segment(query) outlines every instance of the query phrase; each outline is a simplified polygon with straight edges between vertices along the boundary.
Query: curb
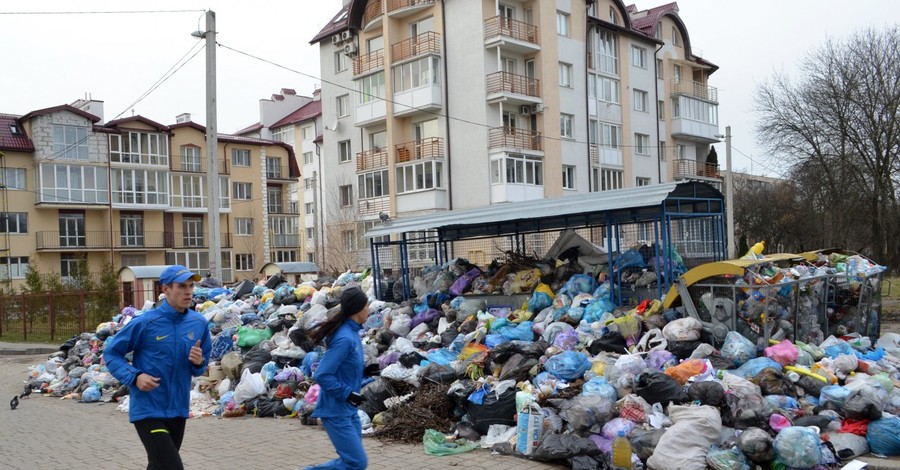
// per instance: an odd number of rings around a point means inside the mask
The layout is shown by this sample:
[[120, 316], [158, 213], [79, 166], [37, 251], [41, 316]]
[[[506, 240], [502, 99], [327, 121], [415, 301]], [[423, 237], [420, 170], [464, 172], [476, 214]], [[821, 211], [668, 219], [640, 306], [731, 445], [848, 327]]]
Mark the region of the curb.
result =
[[35, 355], [52, 354], [60, 350], [57, 348], [37, 347], [39, 348], [13, 349], [0, 349], [0, 356], [23, 355]]

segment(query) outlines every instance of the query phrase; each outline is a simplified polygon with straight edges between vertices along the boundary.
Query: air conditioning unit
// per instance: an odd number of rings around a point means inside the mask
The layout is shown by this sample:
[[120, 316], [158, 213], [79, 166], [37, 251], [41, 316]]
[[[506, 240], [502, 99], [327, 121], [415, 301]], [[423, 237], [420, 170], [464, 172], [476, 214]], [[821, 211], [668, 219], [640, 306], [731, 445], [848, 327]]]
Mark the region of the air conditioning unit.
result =
[[349, 56], [351, 56], [351, 57], [356, 55], [358, 51], [358, 47], [355, 43], [351, 43], [344, 46], [344, 53]]
[[350, 40], [352, 38], [352, 34], [351, 31], [347, 30], [348, 31], [343, 31], [341, 34], [341, 40], [344, 41]]
[[532, 105], [532, 114], [542, 113], [544, 110], [544, 105], [542, 104], [534, 104], [536, 105]]
[[331, 40], [332, 40], [333, 45], [337, 45], [341, 43], [342, 39], [341, 40], [341, 35], [337, 35], [337, 34], [333, 36], [332, 36]]
[[520, 108], [520, 114], [525, 115], [530, 115], [532, 112], [532, 106], [528, 105], [521, 105]]

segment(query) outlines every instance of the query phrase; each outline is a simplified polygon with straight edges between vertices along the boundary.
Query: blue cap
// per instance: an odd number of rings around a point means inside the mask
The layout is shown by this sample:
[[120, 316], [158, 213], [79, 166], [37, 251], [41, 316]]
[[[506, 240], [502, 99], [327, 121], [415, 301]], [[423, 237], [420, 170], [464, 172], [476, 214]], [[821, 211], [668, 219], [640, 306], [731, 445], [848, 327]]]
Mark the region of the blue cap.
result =
[[184, 266], [180, 265], [172, 265], [165, 269], [160, 276], [160, 284], [167, 285], [174, 283], [181, 283], [191, 279], [195, 281], [199, 281], [202, 279], [199, 275], [192, 272]]

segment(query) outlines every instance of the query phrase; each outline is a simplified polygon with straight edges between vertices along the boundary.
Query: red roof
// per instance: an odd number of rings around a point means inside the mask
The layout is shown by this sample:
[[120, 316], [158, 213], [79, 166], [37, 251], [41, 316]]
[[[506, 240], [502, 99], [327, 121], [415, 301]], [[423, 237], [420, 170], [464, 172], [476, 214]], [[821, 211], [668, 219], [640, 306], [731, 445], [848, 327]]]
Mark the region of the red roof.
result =
[[240, 135], [248, 133], [256, 132], [262, 129], [263, 127], [261, 123], [257, 122], [242, 129], [235, 132], [234, 135]]
[[18, 119], [21, 121], [25, 121], [37, 116], [53, 113], [60, 111], [68, 111], [81, 116], [95, 123], [99, 122], [102, 119], [99, 117], [67, 104], [32, 111]]
[[[18, 123], [20, 116], [16, 115], [0, 113], [0, 150], [5, 150], [29, 152], [34, 152], [34, 146], [32, 142], [25, 133], [23, 128]], [[13, 134], [12, 129], [14, 127], [18, 130], [18, 134]]]
[[349, 23], [348, 19], [350, 6], [349, 4], [343, 7], [320, 31], [310, 42], [310, 44], [314, 44], [327, 37], [329, 37], [348, 28]]
[[[678, 10], [677, 3], [674, 2], [652, 8], [646, 11], [646, 15], [642, 17], [638, 18], [631, 17], [631, 20], [633, 29], [643, 32], [646, 36], [654, 37], [656, 25], [659, 23], [660, 19], [663, 14], [672, 12], [677, 14]], [[634, 8], [634, 5], [629, 6]]]
[[283, 126], [311, 119], [321, 115], [322, 110], [321, 101], [318, 100], [309, 102], [270, 126], [268, 128], [273, 129]]
[[127, 124], [134, 122], [138, 122], [152, 127], [159, 132], [164, 132], [168, 130], [167, 126], [154, 121], [139, 115], [133, 116], [110, 121], [104, 124], [107, 127], [112, 127], [116, 128], [123, 127], [128, 127]]

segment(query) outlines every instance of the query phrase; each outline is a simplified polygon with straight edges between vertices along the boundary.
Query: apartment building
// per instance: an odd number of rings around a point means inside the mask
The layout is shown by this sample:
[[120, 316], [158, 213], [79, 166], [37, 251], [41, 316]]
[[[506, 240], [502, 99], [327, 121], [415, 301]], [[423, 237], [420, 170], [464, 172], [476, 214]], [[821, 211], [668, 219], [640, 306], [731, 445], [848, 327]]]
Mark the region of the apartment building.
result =
[[361, 249], [360, 235], [379, 220], [379, 216], [404, 217], [433, 212], [645, 185], [685, 178], [718, 178], [718, 169], [705, 166], [709, 143], [718, 142], [717, 93], [707, 82], [716, 66], [693, 54], [687, 30], [674, 2], [644, 11], [615, 0], [506, 0], [445, 2], [440, 0], [346, 0], [341, 11], [311, 41], [320, 45], [322, 88], [324, 187], [338, 187], [354, 199], [342, 198], [342, 208], [352, 208], [353, 224], [331, 216], [339, 211], [326, 206], [325, 225], [341, 225], [339, 245], [346, 251], [357, 250], [360, 264], [367, 264], [368, 250]]
[[[167, 126], [138, 115], [103, 123], [103, 110], [101, 101], [81, 100], [74, 103], [33, 111], [23, 116], [1, 115], [0, 148], [4, 153], [1, 171], [7, 183], [0, 190], [4, 218], [2, 243], [8, 251], [3, 259], [2, 280], [12, 289], [21, 286], [28, 262], [33, 260], [42, 274], [57, 273], [64, 278], [69, 276], [83, 259], [92, 273], [111, 260], [115, 268], [179, 263], [201, 272], [209, 269], [208, 190], [205, 128], [182, 114], [176, 124]], [[259, 267], [280, 253], [269, 241], [269, 233], [279, 234], [277, 222], [278, 209], [265, 201], [275, 201], [273, 189], [296, 183], [301, 174], [290, 146], [265, 139], [220, 135], [218, 173], [222, 259], [219, 276], [226, 281], [255, 277]], [[296, 244], [289, 249], [297, 256]]]

